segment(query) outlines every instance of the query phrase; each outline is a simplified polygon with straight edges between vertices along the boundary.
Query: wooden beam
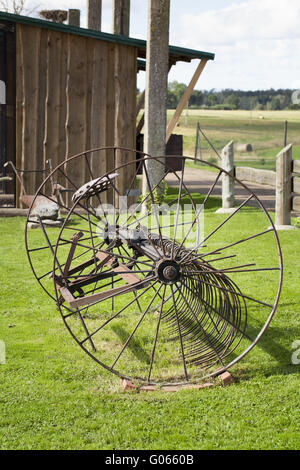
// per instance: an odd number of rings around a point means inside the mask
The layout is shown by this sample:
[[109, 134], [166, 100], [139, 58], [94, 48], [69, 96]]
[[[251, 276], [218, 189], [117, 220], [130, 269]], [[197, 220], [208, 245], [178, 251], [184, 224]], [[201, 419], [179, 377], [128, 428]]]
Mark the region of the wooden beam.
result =
[[292, 145], [290, 144], [281, 151], [278, 155], [276, 161], [276, 194], [275, 217], [275, 226], [291, 225], [291, 192], [292, 180], [291, 176], [292, 162]]
[[80, 27], [80, 10], [78, 9], [69, 9], [68, 12], [68, 16], [67, 20], [69, 25], [74, 26]]
[[300, 177], [293, 177], [293, 192], [299, 194], [300, 194]]
[[237, 179], [243, 181], [247, 181], [256, 184], [264, 184], [276, 187], [276, 172], [271, 170], [256, 169], [249, 167], [235, 167], [235, 175]]
[[[137, 111], [136, 115], [137, 117], [145, 102], [145, 90], [144, 90], [140, 97], [138, 102], [137, 105]], [[145, 115], [145, 113], [144, 112], [141, 116], [136, 128], [136, 135], [138, 136], [140, 133], [144, 125]], [[171, 63], [169, 63], [169, 67], [168, 72], [169, 72], [173, 64]]]
[[292, 165], [293, 163], [293, 167], [292, 171], [295, 173], [300, 173], [300, 160], [293, 160]]
[[129, 36], [130, 20], [130, 0], [113, 0], [113, 33], [117, 35]]
[[[169, 28], [170, 6], [170, 0], [149, 0], [148, 5], [148, 29], [147, 42], [146, 65], [145, 117], [144, 136], [144, 152], [153, 156], [160, 156], [165, 155], [166, 127], [166, 115], [167, 87], [169, 63]], [[149, 178], [148, 182], [144, 174], [143, 183], [143, 193], [149, 192], [149, 186], [154, 187], [161, 178], [164, 171], [164, 166], [160, 162], [147, 160], [146, 165]], [[157, 190], [162, 192], [162, 187], [158, 187]]]
[[292, 202], [292, 210], [295, 212], [300, 213], [300, 198], [298, 195], [297, 197], [293, 197]]
[[102, 0], [88, 0], [87, 11], [87, 19], [88, 17], [87, 25], [88, 29], [97, 30], [97, 31], [101, 31], [101, 27], [102, 5]]
[[201, 60], [191, 80], [182, 97], [172, 118], [167, 128], [166, 143], [168, 142], [173, 131], [175, 127], [179, 120], [183, 110], [186, 106], [194, 88], [201, 74], [205, 67], [208, 60], [206, 59], [201, 59]]
[[138, 117], [139, 112], [140, 112], [144, 105], [145, 99], [145, 89], [141, 94], [138, 101], [136, 109], [136, 117]]

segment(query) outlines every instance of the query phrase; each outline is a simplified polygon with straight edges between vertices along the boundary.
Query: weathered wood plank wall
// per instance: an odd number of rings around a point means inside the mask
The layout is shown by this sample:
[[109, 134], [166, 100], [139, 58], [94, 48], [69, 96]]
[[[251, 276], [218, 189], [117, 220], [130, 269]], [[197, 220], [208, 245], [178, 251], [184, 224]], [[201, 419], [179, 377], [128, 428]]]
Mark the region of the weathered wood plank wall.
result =
[[[40, 169], [45, 168], [47, 160], [51, 159], [53, 168], [70, 156], [94, 148], [115, 145], [135, 149], [137, 49], [134, 47], [40, 28], [17, 24], [16, 31], [16, 167], [26, 170]], [[113, 168], [115, 164], [125, 163], [117, 155], [114, 163], [114, 152], [109, 151], [96, 154], [91, 158], [93, 174], [100, 175]], [[27, 194], [34, 194], [44, 176], [38, 173], [23, 175]], [[91, 179], [86, 166], [72, 165], [72, 178], [78, 186]], [[129, 183], [130, 175], [121, 175], [119, 184], [123, 188]], [[67, 186], [66, 182], [58, 181]]]

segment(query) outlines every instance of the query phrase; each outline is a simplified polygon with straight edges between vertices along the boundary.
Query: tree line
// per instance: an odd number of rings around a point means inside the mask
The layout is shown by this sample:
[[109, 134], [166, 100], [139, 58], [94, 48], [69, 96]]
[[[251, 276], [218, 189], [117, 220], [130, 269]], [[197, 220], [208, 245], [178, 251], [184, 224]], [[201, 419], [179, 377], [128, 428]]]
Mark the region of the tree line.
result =
[[[194, 90], [189, 100], [188, 107], [196, 109], [200, 108], [219, 109], [240, 109], [249, 110], [253, 109], [260, 110], [300, 109], [300, 104], [292, 104], [292, 94], [294, 90], [288, 89], [276, 89], [249, 91], [226, 89], [219, 91], [213, 89], [211, 90]], [[174, 81], [169, 83], [168, 90], [167, 105], [168, 109], [175, 109], [187, 87], [185, 84]]]

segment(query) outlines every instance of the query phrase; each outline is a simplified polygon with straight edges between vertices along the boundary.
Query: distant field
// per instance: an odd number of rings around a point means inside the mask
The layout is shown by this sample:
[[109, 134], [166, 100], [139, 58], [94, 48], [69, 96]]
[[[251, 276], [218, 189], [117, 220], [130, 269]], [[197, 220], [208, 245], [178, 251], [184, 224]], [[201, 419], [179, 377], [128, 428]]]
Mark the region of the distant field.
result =
[[[283, 146], [284, 132], [284, 121], [288, 120], [288, 132], [287, 143], [293, 143], [293, 158], [300, 159], [300, 111], [251, 111], [239, 110], [235, 111], [211, 110], [190, 110], [183, 112], [179, 124], [174, 132], [183, 135], [184, 149], [184, 154], [188, 156], [194, 156], [195, 152], [196, 128], [198, 122], [206, 136], [220, 154], [222, 149], [229, 141], [233, 140], [235, 144], [242, 143], [248, 143], [252, 144], [253, 152], [235, 152], [235, 161], [238, 166], [248, 166], [266, 169], [275, 169], [276, 156]], [[217, 163], [218, 157], [202, 135], [200, 141], [202, 158]], [[168, 110], [168, 119], [170, 119], [174, 111]], [[200, 148], [197, 155], [200, 159]]]

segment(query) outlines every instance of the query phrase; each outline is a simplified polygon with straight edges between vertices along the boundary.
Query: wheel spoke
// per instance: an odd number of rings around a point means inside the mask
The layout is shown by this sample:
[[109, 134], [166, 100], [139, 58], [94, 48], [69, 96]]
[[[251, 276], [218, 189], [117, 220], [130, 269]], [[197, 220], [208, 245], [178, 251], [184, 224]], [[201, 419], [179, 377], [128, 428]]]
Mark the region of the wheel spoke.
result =
[[[115, 365], [123, 353], [127, 346], [130, 341], [137, 330], [139, 326], [144, 318], [146, 314], [149, 310], [153, 302], [157, 295], [157, 292], [148, 304], [142, 315], [124, 344], [120, 352], [114, 361], [111, 366], [111, 369], [113, 369]], [[160, 285], [158, 291], [158, 293], [162, 286], [163, 285]]]
[[182, 358], [184, 373], [186, 381], [188, 381], [188, 376], [186, 364], [184, 349], [183, 345], [183, 341], [181, 331], [180, 323], [177, 310], [175, 297], [174, 294], [173, 287], [171, 284], [171, 291], [173, 300], [173, 304], [176, 318], [178, 331], [179, 338], [180, 342], [180, 346]]
[[81, 341], [81, 345], [82, 344], [88, 340], [89, 338], [93, 336], [106, 326], [109, 323], [114, 319], [117, 317], [127, 308], [134, 302], [136, 302], [136, 298], [139, 298], [138, 299], [148, 291], [152, 286], [150, 285], [151, 286], [147, 286], [140, 294], [139, 293], [135, 299], [132, 300], [128, 303], [116, 313], [113, 315], [107, 320], [99, 327], [92, 333], [83, 340]]
[[[32, 206], [37, 207], [43, 199], [45, 204], [57, 204], [60, 228], [56, 230], [30, 210], [26, 222], [26, 250], [35, 276], [47, 294], [55, 300], [66, 327], [83, 350], [99, 364], [120, 377], [152, 384], [185, 383], [218, 374], [235, 364], [253, 348], [268, 327], [278, 303], [282, 280], [282, 257], [277, 234], [271, 218], [255, 194], [233, 176], [234, 183], [248, 192], [230, 214], [221, 218], [208, 209], [222, 177], [226, 171], [213, 165], [202, 163], [218, 170], [197, 201], [190, 186], [187, 164], [189, 157], [177, 157], [178, 170], [172, 169], [173, 162], [166, 157], [150, 157], [138, 151], [112, 147], [84, 151], [60, 164], [40, 186]], [[264, 216], [257, 218], [255, 233], [251, 234], [251, 224], [247, 222], [247, 212], [241, 209], [255, 198], [258, 203], [257, 211]], [[273, 297], [264, 295], [260, 285], [246, 282], [256, 272], [262, 283], [277, 282], [277, 290]], [[255, 257], [247, 242], [253, 240], [254, 249], [259, 249], [259, 237], [270, 232], [274, 233], [272, 239], [263, 240], [267, 252]], [[165, 181], [169, 186], [166, 201], [170, 210], [161, 213], [158, 207], [161, 203], [156, 194]], [[135, 200], [132, 195], [142, 170], [145, 192]], [[223, 231], [234, 226], [241, 222], [242, 235], [234, 237], [236, 230], [226, 232], [227, 241], [220, 242]], [[208, 211], [209, 229], [205, 235], [200, 232], [202, 221]], [[149, 351], [134, 346], [142, 343], [145, 335], [150, 336]], [[151, 172], [153, 163], [162, 169], [157, 180]], [[180, 216], [185, 203], [192, 208], [187, 217]], [[77, 199], [70, 197], [84, 185], [87, 189]], [[137, 367], [130, 352], [142, 357]], [[31, 222], [41, 230], [28, 230]], [[121, 340], [117, 349], [115, 331]], [[88, 180], [100, 183], [88, 186]], [[114, 211], [109, 210], [107, 204], [114, 206]], [[99, 175], [104, 166], [105, 175]], [[127, 205], [121, 204], [126, 197]]]
[[[162, 300], [160, 305], [159, 318], [158, 318], [156, 330], [155, 335], [154, 342], [152, 350], [149, 368], [148, 377], [148, 382], [150, 382], [152, 370], [154, 359], [157, 342], [161, 319], [163, 306], [165, 302], [166, 285], [164, 285], [164, 290], [161, 298]], [[159, 292], [158, 290], [157, 293]]]

